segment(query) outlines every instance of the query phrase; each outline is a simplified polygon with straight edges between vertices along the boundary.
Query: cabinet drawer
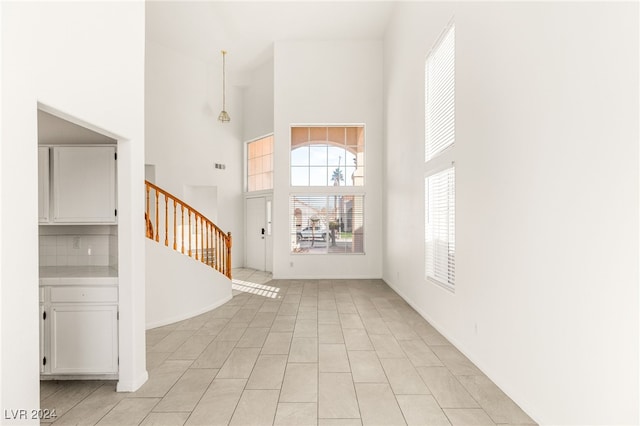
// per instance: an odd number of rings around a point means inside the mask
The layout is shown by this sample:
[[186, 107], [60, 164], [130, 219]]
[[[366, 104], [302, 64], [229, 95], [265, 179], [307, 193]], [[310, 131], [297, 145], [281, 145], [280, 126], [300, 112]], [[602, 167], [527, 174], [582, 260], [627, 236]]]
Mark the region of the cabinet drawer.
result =
[[96, 302], [100, 303], [107, 302], [117, 303], [118, 296], [116, 287], [68, 287], [60, 286], [58, 287], [52, 287], [51, 290], [50, 299], [52, 303], [63, 302], [82, 302], [87, 303]]

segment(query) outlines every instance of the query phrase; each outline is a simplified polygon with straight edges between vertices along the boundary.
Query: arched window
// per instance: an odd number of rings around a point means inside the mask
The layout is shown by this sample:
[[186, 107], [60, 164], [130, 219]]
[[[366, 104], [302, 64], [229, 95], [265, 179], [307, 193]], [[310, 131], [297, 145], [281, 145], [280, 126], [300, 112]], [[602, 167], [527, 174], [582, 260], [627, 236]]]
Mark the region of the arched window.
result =
[[325, 127], [291, 127], [291, 186], [364, 186], [364, 126], [327, 126]]
[[326, 125], [304, 126], [291, 125], [291, 166], [290, 170], [291, 182], [290, 204], [293, 215], [290, 227], [291, 245], [291, 252], [298, 254], [365, 254], [364, 227], [365, 181], [365, 125]]

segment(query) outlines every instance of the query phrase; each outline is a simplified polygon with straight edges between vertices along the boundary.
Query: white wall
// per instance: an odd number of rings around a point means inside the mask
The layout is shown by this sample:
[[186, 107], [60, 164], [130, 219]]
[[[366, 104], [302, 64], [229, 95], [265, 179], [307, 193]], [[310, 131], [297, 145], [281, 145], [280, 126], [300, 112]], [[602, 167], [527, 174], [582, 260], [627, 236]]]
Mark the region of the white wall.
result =
[[[533, 418], [543, 424], [639, 424], [638, 273], [638, 3], [540, 3], [450, 3], [404, 3], [398, 6], [385, 38], [386, 186], [384, 279], [448, 337]], [[423, 222], [424, 60], [429, 49], [454, 13], [456, 25], [456, 286], [455, 295], [423, 280]]]
[[[273, 228], [274, 236], [273, 275], [277, 278], [379, 278], [382, 273], [382, 218], [380, 206], [382, 201], [382, 43], [378, 41], [329, 41], [325, 42], [275, 42], [274, 99], [274, 187], [274, 205]], [[365, 217], [365, 255], [291, 255], [290, 250], [289, 174], [290, 154], [290, 124], [316, 124], [314, 123], [345, 124], [365, 123], [366, 172]]]
[[[247, 83], [243, 90], [244, 124], [243, 141], [248, 142], [273, 133], [274, 125], [274, 63], [273, 58], [260, 65], [247, 74]], [[265, 270], [272, 272], [273, 268], [273, 235], [265, 235]], [[243, 155], [243, 190], [246, 190], [246, 143]], [[266, 196], [268, 200], [272, 200], [271, 194], [262, 192], [261, 196]], [[247, 247], [247, 237], [245, 228], [245, 247]], [[245, 208], [246, 210], [246, 196], [254, 195], [245, 193]], [[242, 261], [246, 261], [246, 252]], [[247, 210], [244, 214], [246, 219]]]
[[179, 255], [169, 248], [150, 240], [146, 238], [146, 277], [147, 281], [146, 296], [147, 305], [146, 316], [146, 328], [152, 328], [169, 324], [195, 316], [211, 310], [232, 299], [231, 281], [214, 269], [185, 255]]
[[197, 205], [198, 209], [197, 210], [214, 223], [218, 223], [218, 207], [217, 196], [218, 186], [195, 186], [185, 185], [183, 191], [185, 200], [189, 200], [189, 204], [193, 206]]
[[[2, 52], [4, 44], [4, 31], [1, 30], [4, 20], [4, 6], [0, 2], [0, 93], [4, 93], [4, 56]], [[0, 242], [5, 240], [3, 232], [4, 226], [4, 219], [3, 217], [4, 205], [3, 201], [4, 197], [4, 182], [3, 175], [0, 171]], [[2, 338], [5, 321], [0, 313], [0, 377], [3, 377], [4, 367], [4, 358], [5, 344]], [[0, 244], [0, 306], [5, 306], [2, 302], [4, 298], [3, 284], [5, 280], [3, 270], [4, 257], [3, 254], [4, 250], [2, 242]], [[19, 402], [25, 402], [32, 403], [35, 396], [31, 391], [31, 386], [23, 391]], [[4, 128], [4, 97], [0, 96], [0, 129]], [[0, 164], [3, 164], [2, 160], [3, 156], [3, 148], [5, 138], [4, 133], [0, 130]], [[0, 409], [5, 407], [3, 386], [0, 386]]]
[[1, 2], [2, 65], [1, 166], [1, 190], [3, 207], [0, 225], [2, 233], [0, 271], [2, 331], [1, 352], [2, 394], [1, 409], [34, 409], [39, 406], [38, 293], [38, 255], [37, 190], [37, 102], [119, 136], [119, 203], [120, 337], [120, 390], [134, 389], [146, 380], [144, 329], [144, 234], [142, 189], [144, 157], [144, 97], [144, 2], [102, 3], [47, 3]]
[[257, 67], [250, 75], [249, 84], [243, 90], [244, 121], [243, 141], [249, 141], [273, 132], [274, 124], [274, 64], [273, 59]]
[[[146, 49], [145, 127], [147, 138], [145, 163], [155, 165], [156, 184], [190, 204], [190, 200], [184, 198], [184, 191], [186, 186], [204, 186], [217, 187], [218, 219], [216, 223], [223, 231], [232, 233], [233, 240], [232, 257], [233, 267], [241, 266], [244, 258], [243, 239], [244, 229], [242, 187], [242, 156], [243, 152], [242, 129], [243, 114], [241, 90], [227, 84], [226, 91], [226, 109], [231, 117], [231, 122], [223, 124], [216, 120], [222, 107], [221, 78], [221, 63], [210, 64], [147, 40]], [[226, 164], [226, 170], [214, 169], [214, 163]], [[199, 209], [198, 205], [192, 205], [195, 209]]]

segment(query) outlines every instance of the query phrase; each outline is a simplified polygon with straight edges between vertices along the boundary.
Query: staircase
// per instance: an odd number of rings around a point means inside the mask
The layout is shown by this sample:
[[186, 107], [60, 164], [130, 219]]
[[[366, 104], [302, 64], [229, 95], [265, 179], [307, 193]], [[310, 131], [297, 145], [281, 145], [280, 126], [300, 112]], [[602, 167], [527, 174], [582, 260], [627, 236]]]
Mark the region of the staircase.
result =
[[188, 204], [148, 181], [145, 181], [146, 207], [145, 211], [146, 237], [209, 266], [231, 279], [231, 254], [232, 240], [231, 233], [225, 233], [216, 225]]

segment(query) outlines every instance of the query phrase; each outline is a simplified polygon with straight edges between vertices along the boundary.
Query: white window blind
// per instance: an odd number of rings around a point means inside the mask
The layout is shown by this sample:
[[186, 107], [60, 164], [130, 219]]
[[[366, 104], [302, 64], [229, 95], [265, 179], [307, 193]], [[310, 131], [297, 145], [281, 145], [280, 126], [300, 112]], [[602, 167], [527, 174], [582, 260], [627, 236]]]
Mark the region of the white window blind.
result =
[[290, 226], [291, 252], [298, 254], [364, 254], [364, 195], [355, 195], [335, 194], [333, 195], [291, 195], [290, 200], [290, 209], [291, 215]]
[[425, 270], [426, 277], [452, 290], [455, 283], [455, 168], [452, 167], [439, 173], [430, 176], [425, 179]]
[[454, 143], [455, 135], [455, 27], [453, 24], [427, 57], [425, 72], [425, 161], [429, 161], [437, 154]]

